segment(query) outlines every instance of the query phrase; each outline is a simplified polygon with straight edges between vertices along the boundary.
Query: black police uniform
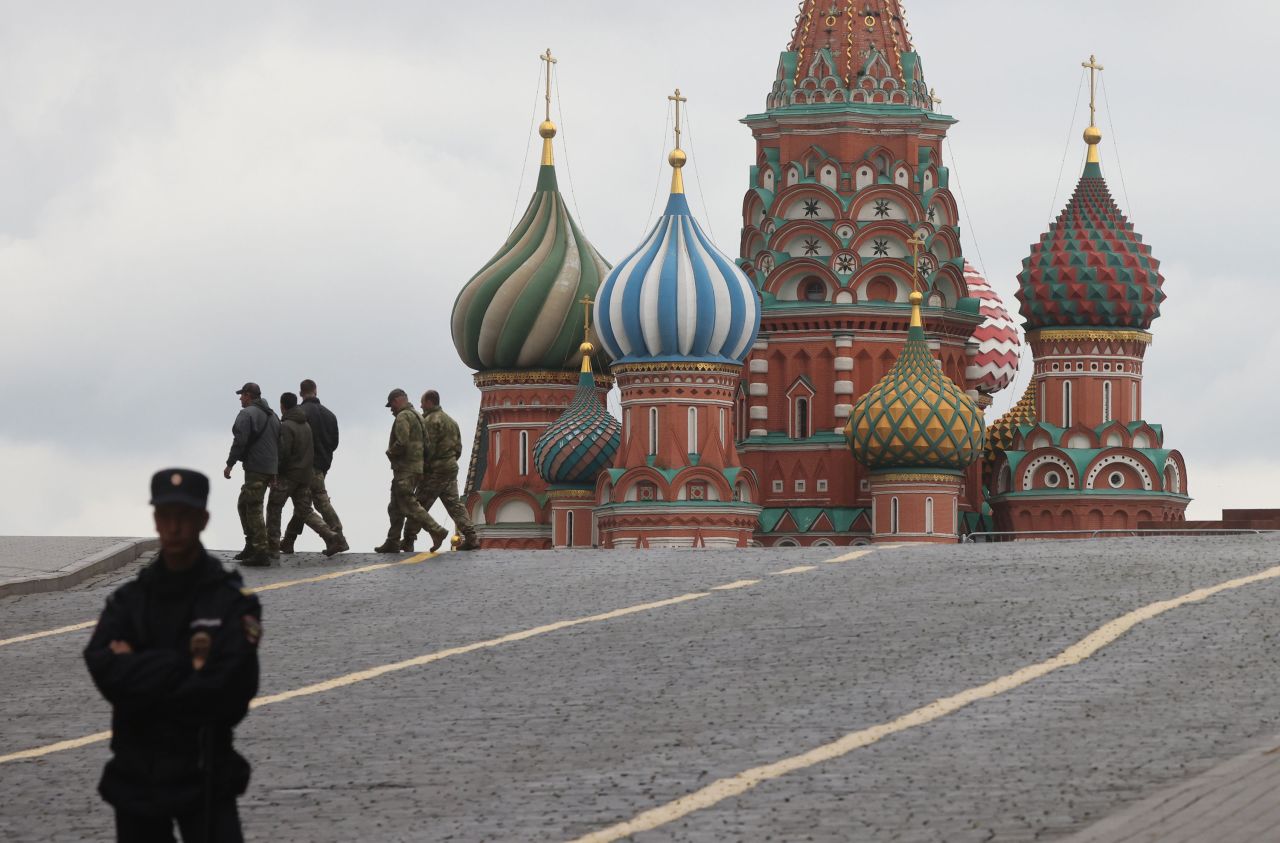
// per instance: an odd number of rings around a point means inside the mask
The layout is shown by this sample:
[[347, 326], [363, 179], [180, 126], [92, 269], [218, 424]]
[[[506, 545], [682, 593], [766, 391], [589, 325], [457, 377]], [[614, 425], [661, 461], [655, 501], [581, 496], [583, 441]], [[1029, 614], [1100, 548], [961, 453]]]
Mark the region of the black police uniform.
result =
[[[242, 841], [235, 800], [249, 784], [250, 766], [232, 747], [233, 727], [243, 719], [258, 688], [259, 667], [257, 650], [261, 635], [261, 610], [258, 598], [243, 588], [242, 578], [202, 549], [193, 567], [179, 573], [167, 569], [160, 557], [110, 596], [84, 655], [95, 685], [113, 706], [111, 747], [114, 757], [107, 763], [98, 791], [115, 807], [119, 840], [172, 841], [172, 825], [176, 819], [184, 841]], [[109, 647], [112, 641], [126, 641], [134, 652], [116, 656]], [[208, 653], [202, 670], [193, 668], [193, 652], [199, 649]]]

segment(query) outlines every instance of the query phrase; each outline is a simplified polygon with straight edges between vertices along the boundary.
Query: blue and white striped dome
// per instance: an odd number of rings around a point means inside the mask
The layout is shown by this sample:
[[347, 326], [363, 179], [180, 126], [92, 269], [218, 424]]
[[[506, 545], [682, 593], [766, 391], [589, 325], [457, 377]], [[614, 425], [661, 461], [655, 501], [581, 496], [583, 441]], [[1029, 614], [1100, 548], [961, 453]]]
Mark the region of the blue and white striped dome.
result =
[[742, 364], [751, 349], [760, 326], [760, 305], [754, 285], [731, 260], [718, 250], [694, 220], [683, 192], [673, 192], [665, 212], [642, 245], [613, 269], [599, 289], [594, 308], [596, 332], [609, 356], [617, 363], [649, 361], [691, 361]]

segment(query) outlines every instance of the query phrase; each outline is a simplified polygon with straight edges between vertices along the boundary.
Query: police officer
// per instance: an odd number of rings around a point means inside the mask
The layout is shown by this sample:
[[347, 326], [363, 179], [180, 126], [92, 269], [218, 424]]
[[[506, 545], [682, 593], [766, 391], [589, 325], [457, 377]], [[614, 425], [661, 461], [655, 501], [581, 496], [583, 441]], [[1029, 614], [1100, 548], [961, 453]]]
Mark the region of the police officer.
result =
[[[327, 491], [326, 478], [332, 466], [334, 453], [339, 445], [339, 428], [337, 419], [332, 411], [321, 403], [317, 396], [317, 386], [314, 380], [306, 379], [300, 383], [301, 406], [311, 428], [314, 451], [313, 474], [311, 489], [313, 506], [328, 527], [336, 533], [340, 550], [344, 551], [350, 548], [343, 534], [343, 526]], [[293, 554], [295, 540], [302, 533], [304, 522], [295, 511], [286, 528], [280, 547], [280, 553]]]
[[407, 521], [439, 537], [440, 543], [448, 535], [447, 531], [432, 519], [414, 496], [422, 477], [425, 433], [422, 421], [403, 389], [394, 389], [389, 395], [386, 405], [395, 417], [386, 454], [391, 464], [393, 475], [388, 511], [390, 526], [386, 541], [373, 551], [377, 553], [395, 553], [400, 551], [402, 529]]
[[319, 534], [326, 544], [325, 555], [330, 557], [347, 549], [337, 534], [328, 527], [312, 505], [312, 493], [314, 454], [313, 435], [305, 413], [298, 405], [298, 397], [293, 393], [285, 393], [280, 397], [281, 420], [278, 475], [269, 495], [267, 506], [267, 526], [269, 551], [272, 556], [277, 556], [281, 549], [280, 531], [282, 510], [286, 501], [293, 501], [293, 519], [301, 521]]
[[[416, 499], [428, 512], [437, 500], [441, 501], [463, 539], [457, 550], [477, 550], [480, 546], [472, 523], [458, 495], [457, 487], [458, 461], [462, 454], [461, 433], [456, 422], [441, 408], [438, 391], [429, 390], [421, 396], [422, 417], [426, 436], [426, 451], [423, 477], [417, 489]], [[418, 531], [412, 524], [407, 524], [402, 551], [413, 551]], [[433, 533], [433, 552], [439, 548], [444, 538]]]
[[243, 719], [258, 688], [261, 611], [258, 599], [244, 588], [239, 573], [229, 572], [201, 544], [200, 535], [210, 519], [206, 507], [209, 484], [204, 474], [184, 469], [166, 469], [152, 477], [151, 498], [160, 545], [159, 556], [136, 577], [111, 594], [83, 656], [96, 686], [112, 707], [112, 759], [107, 763], [98, 790], [115, 809], [118, 841], [173, 841], [172, 827], [176, 821], [184, 841], [242, 841], [235, 800], [247, 787], [251, 766], [233, 749], [233, 727]]
[[224, 478], [230, 479], [233, 466], [242, 461], [244, 468], [244, 479], [237, 505], [245, 540], [245, 547], [235, 558], [248, 566], [265, 566], [270, 564], [267, 530], [264, 515], [264, 504], [268, 487], [272, 485], [278, 469], [279, 420], [270, 407], [261, 397], [261, 390], [256, 383], [248, 382], [237, 392], [242, 408], [233, 425], [233, 441], [224, 471]]

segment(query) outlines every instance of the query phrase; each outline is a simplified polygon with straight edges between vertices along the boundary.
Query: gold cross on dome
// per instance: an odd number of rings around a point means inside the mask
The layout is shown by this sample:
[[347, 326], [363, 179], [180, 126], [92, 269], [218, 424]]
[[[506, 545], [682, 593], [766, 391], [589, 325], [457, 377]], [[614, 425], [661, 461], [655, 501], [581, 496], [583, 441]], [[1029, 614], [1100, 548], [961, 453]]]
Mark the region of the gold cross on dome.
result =
[[906, 241], [912, 253], [913, 273], [913, 289], [919, 289], [923, 287], [919, 274], [920, 258], [921, 251], [927, 247], [927, 240], [923, 229], [918, 229], [912, 237]]
[[584, 306], [584, 341], [589, 334], [590, 328], [590, 320], [591, 306], [595, 303], [589, 296], [585, 296], [578, 302]]
[[678, 87], [672, 95], [668, 97], [669, 101], [675, 102], [675, 149], [681, 149], [681, 136], [682, 132], [681, 123], [681, 104], [687, 102], [687, 98], [682, 96]]
[[544, 54], [540, 56], [540, 60], [546, 63], [546, 90], [545, 94], [546, 108], [546, 120], [550, 120], [552, 92], [552, 66], [558, 63], [557, 59], [553, 57], [551, 49], [549, 47]]
[[1096, 55], [1091, 55], [1089, 61], [1081, 64], [1082, 66], [1090, 71], [1090, 110], [1091, 114], [1090, 125], [1096, 125], [1096, 86], [1098, 74], [1106, 69], [1097, 62]]

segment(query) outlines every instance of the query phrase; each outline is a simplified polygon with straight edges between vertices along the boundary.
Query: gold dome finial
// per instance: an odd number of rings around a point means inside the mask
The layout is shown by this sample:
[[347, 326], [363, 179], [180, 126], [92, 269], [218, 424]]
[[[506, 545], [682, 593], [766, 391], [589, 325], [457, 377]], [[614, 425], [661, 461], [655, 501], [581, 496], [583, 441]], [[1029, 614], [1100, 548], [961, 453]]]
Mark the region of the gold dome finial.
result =
[[554, 166], [552, 139], [557, 135], [557, 126], [551, 119], [552, 79], [553, 66], [559, 62], [553, 56], [549, 47], [544, 54], [540, 56], [540, 60], [546, 63], [545, 112], [545, 118], [539, 127], [539, 134], [543, 141], [543, 154], [541, 164], [545, 166]]
[[1090, 125], [1086, 129], [1083, 136], [1086, 143], [1089, 147], [1087, 163], [1092, 164], [1100, 164], [1099, 145], [1103, 136], [1097, 125], [1096, 116], [1096, 90], [1098, 74], [1106, 69], [1097, 62], [1096, 55], [1091, 55], [1089, 61], [1082, 63], [1082, 66], [1090, 71]]
[[584, 307], [584, 341], [579, 345], [579, 350], [582, 355], [581, 368], [582, 373], [592, 373], [591, 355], [595, 352], [594, 346], [590, 341], [590, 319], [591, 307], [594, 302], [588, 295], [579, 301]]
[[675, 147], [668, 157], [668, 162], [673, 167], [672, 186], [671, 193], [676, 194], [684, 194], [683, 176], [681, 171], [687, 162], [687, 155], [681, 148], [682, 125], [681, 120], [681, 104], [687, 102], [687, 98], [681, 95], [681, 91], [678, 87], [673, 94], [667, 98], [675, 104]]

